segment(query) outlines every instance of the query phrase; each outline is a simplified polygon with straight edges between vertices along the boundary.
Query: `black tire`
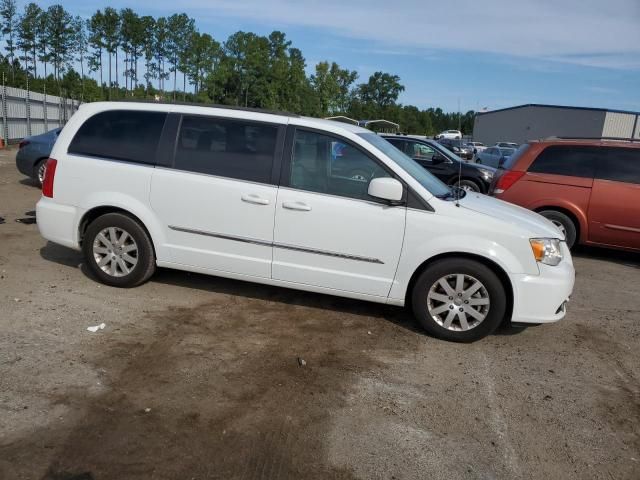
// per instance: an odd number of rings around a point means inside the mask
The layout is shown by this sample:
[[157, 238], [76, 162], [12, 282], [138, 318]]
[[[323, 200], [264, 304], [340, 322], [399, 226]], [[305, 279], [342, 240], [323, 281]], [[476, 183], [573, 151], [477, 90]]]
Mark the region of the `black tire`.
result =
[[[507, 305], [506, 293], [505, 288], [498, 276], [488, 267], [478, 261], [462, 258], [446, 258], [435, 262], [422, 272], [415, 284], [411, 293], [411, 302], [414, 315], [423, 328], [430, 334], [438, 338], [455, 342], [471, 342], [482, 338], [492, 333], [503, 321]], [[490, 302], [486, 316], [478, 325], [468, 330], [461, 330], [455, 331], [438, 324], [428, 311], [428, 292], [443, 276], [465, 274], [478, 280], [484, 286]]]
[[567, 215], [562, 212], [554, 210], [545, 210], [537, 212], [555, 224], [561, 226], [565, 233], [567, 246], [571, 249], [575, 245], [577, 237], [577, 227], [573, 220]]
[[482, 190], [479, 185], [475, 182], [471, 180], [466, 179], [462, 179], [460, 182], [454, 181], [453, 185], [458, 186], [464, 189], [473, 191], [474, 192], [482, 193]]
[[[82, 247], [86, 265], [95, 276], [103, 283], [110, 286], [122, 288], [128, 288], [137, 286], [147, 281], [154, 274], [156, 266], [154, 250], [150, 237], [140, 223], [129, 216], [121, 213], [108, 213], [97, 218], [89, 224], [84, 235]], [[95, 257], [93, 249], [98, 234], [109, 227], [114, 227], [122, 230], [131, 236], [137, 247], [137, 263], [132, 267], [130, 272], [121, 276], [114, 276], [102, 270]]]
[[[32, 177], [37, 185], [37, 186], [42, 187], [43, 179], [44, 178], [40, 176], [41, 170], [46, 165], [47, 159], [42, 159], [38, 161], [37, 161], [35, 165], [34, 166], [33, 173]], [[44, 173], [44, 170], [41, 171]]]

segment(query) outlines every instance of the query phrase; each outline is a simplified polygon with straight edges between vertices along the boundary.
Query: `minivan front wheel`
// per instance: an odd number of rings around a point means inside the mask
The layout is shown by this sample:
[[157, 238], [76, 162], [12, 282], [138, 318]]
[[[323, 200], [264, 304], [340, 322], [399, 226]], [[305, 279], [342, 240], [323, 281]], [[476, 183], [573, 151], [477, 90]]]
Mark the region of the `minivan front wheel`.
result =
[[128, 216], [120, 213], [110, 213], [101, 216], [94, 220], [87, 228], [83, 241], [83, 251], [86, 263], [92, 272], [101, 282], [114, 287], [134, 287], [148, 280], [155, 271], [155, 258], [152, 243], [144, 228], [135, 220]]
[[437, 261], [428, 267], [420, 276], [416, 282], [412, 294], [412, 305], [415, 317], [428, 333], [446, 340], [460, 342], [470, 342], [481, 338], [493, 332], [503, 320], [506, 310], [506, 293], [501, 281], [493, 271], [482, 263], [473, 260], [461, 258], [449, 258]]
[[567, 245], [570, 250], [574, 245], [577, 238], [577, 229], [575, 224], [570, 217], [562, 212], [554, 210], [543, 210], [538, 212], [540, 214], [552, 222], [564, 234]]

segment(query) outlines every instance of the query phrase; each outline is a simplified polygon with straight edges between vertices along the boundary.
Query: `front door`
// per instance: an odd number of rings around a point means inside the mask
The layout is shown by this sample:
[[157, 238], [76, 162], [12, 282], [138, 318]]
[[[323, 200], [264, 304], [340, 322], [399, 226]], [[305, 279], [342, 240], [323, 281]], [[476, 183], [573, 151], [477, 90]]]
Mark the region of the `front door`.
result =
[[372, 178], [392, 176], [383, 166], [353, 144], [341, 138], [296, 128], [291, 158], [283, 163], [282, 185], [279, 192], [276, 208], [272, 275], [274, 279], [378, 297], [387, 297], [394, 278], [403, 242], [406, 210], [405, 206], [391, 206], [367, 196], [368, 185]]
[[156, 168], [153, 175], [150, 196], [151, 205], [164, 227], [166, 258], [158, 258], [162, 261], [220, 272], [270, 278], [274, 219], [277, 192], [272, 173], [278, 143], [282, 143], [285, 127], [242, 120], [199, 116], [183, 116], [178, 135], [173, 168]]
[[640, 249], [640, 148], [620, 148], [609, 148], [607, 153], [598, 162], [589, 205], [589, 241], [616, 246], [635, 248]]

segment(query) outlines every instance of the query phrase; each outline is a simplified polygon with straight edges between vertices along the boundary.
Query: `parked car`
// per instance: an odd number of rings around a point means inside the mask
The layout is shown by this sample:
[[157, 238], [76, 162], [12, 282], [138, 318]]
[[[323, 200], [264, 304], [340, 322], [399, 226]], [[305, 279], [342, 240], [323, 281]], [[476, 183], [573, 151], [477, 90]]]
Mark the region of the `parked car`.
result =
[[446, 130], [436, 135], [435, 139], [461, 139], [462, 137], [462, 132], [458, 130]]
[[472, 149], [474, 155], [483, 151], [488, 147], [483, 143], [481, 142], [468, 142], [464, 145]]
[[429, 139], [406, 136], [390, 135], [382, 135], [386, 140], [417, 162], [431, 173], [448, 185], [458, 186], [466, 190], [483, 193], [488, 193], [496, 169], [491, 167], [479, 166], [465, 162], [460, 158], [437, 142]]
[[533, 141], [523, 145], [499, 170], [493, 188], [496, 197], [536, 211], [550, 220], [563, 232], [570, 248], [576, 244], [584, 244], [635, 250], [640, 250], [640, 145], [635, 143], [588, 141]]
[[478, 153], [476, 157], [476, 163], [489, 166], [496, 168], [500, 167], [500, 165], [506, 161], [508, 157], [515, 153], [516, 150], [512, 148], [502, 147], [497, 147], [489, 147], [482, 152]]
[[473, 157], [473, 149], [463, 144], [461, 140], [447, 139], [440, 139], [437, 141], [447, 149], [455, 154], [459, 157], [466, 160], [471, 160]]
[[[565, 317], [565, 307], [574, 285], [572, 258], [558, 229], [543, 217], [487, 196], [451, 189], [376, 133], [350, 124], [242, 109], [152, 103], [98, 102], [83, 104], [63, 129], [47, 163], [41, 198], [37, 205], [38, 228], [45, 239], [83, 252], [86, 266], [101, 282], [116, 287], [132, 287], [147, 281], [160, 266], [395, 305], [411, 305], [417, 320], [432, 334], [452, 341], [470, 341], [485, 336], [506, 320], [528, 323], [553, 322]], [[332, 166], [340, 151], [368, 167], [362, 178], [352, 178]]]
[[497, 147], [502, 148], [510, 148], [517, 149], [519, 146], [519, 144], [512, 142], [498, 142], [494, 145]]
[[45, 133], [24, 138], [19, 144], [19, 149], [16, 155], [16, 164], [17, 168], [20, 172], [36, 181], [41, 187], [44, 176], [44, 171], [45, 165], [55, 142], [62, 128], [56, 128]]

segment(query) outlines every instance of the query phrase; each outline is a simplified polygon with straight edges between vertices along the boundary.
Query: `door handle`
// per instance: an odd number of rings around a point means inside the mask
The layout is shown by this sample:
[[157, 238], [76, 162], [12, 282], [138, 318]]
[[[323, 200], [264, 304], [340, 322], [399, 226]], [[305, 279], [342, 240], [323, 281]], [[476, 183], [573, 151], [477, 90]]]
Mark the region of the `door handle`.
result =
[[270, 203], [268, 199], [257, 196], [259, 195], [253, 194], [245, 194], [241, 196], [241, 200], [248, 203], [259, 205], [267, 205]]
[[310, 206], [302, 202], [283, 202], [282, 205], [283, 208], [291, 210], [304, 211], [310, 211], [312, 210]]

